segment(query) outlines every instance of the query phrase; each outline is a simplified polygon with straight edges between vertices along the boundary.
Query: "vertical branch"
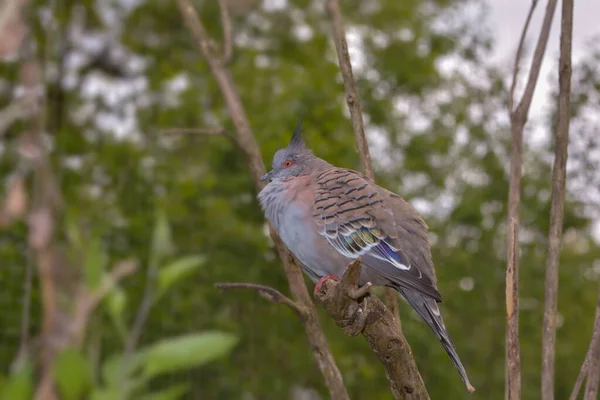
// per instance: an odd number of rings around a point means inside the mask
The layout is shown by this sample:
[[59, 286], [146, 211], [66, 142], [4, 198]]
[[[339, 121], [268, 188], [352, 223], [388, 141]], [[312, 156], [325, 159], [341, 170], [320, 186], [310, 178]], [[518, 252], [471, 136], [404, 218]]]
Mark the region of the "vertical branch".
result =
[[[185, 23], [198, 43], [202, 54], [208, 64], [212, 74], [217, 82], [236, 130], [236, 139], [254, 179], [257, 190], [261, 190], [260, 177], [266, 172], [259, 149], [252, 131], [238, 92], [229, 70], [224, 60], [224, 56], [216, 53], [212, 42], [190, 0], [178, 0], [178, 5]], [[289, 284], [293, 299], [306, 308], [307, 314], [304, 324], [305, 331], [316, 361], [323, 376], [331, 398], [337, 400], [344, 400], [349, 399], [341, 374], [337, 366], [317, 317], [316, 309], [307, 290], [301, 270], [296, 266], [276, 233], [271, 229], [271, 234], [284, 268]]]
[[[534, 53], [525, 90], [516, 109], [509, 108], [511, 126], [512, 144], [508, 204], [506, 291], [507, 326], [506, 339], [506, 380], [505, 385], [507, 400], [519, 400], [521, 396], [521, 385], [519, 337], [519, 217], [521, 195], [523, 131], [526, 124], [531, 103], [541, 68], [556, 6], [557, 0], [549, 0], [546, 9], [543, 22]], [[509, 106], [513, 101], [512, 97], [519, 68], [515, 68], [509, 96]], [[525, 41], [521, 39], [517, 53], [518, 57], [522, 56], [522, 46]], [[531, 10], [524, 27], [525, 32], [529, 24]], [[520, 61], [517, 57], [514, 65], [519, 65]], [[537, 3], [533, 0], [531, 7], [535, 7]]]
[[[327, 8], [331, 21], [334, 41], [337, 53], [339, 66], [342, 74], [346, 96], [346, 101], [348, 105], [355, 135], [356, 146], [361, 160], [362, 167], [366, 175], [373, 181], [375, 180], [368, 144], [364, 130], [364, 125], [359, 97], [356, 83], [353, 75], [351, 62], [348, 49], [342, 15], [339, 0], [327, 0]], [[385, 288], [385, 303], [394, 316], [398, 324], [400, 323], [398, 300], [397, 292], [389, 288]]]
[[543, 326], [542, 361], [541, 394], [542, 400], [554, 400], [554, 394], [556, 325], [559, 260], [563, 222], [563, 216], [569, 135], [571, 78], [572, 70], [571, 62], [572, 46], [573, 14], [573, 0], [563, 0], [560, 41], [559, 79], [558, 118], [555, 139], [555, 156], [553, 168], [551, 209], [550, 214], [549, 245], [547, 259], [545, 294], [545, 302]]
[[584, 400], [596, 400], [598, 388], [598, 383], [600, 375], [600, 291], [599, 291], [592, 337], [583, 363], [569, 400], [576, 400], [583, 383], [587, 378], [586, 388], [584, 394]]

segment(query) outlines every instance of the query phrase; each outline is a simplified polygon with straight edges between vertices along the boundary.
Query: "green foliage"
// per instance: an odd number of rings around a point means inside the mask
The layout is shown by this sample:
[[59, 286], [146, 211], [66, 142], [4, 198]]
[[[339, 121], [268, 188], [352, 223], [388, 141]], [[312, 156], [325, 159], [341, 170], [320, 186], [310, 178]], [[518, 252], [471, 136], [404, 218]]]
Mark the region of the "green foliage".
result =
[[146, 377], [151, 378], [163, 374], [202, 365], [216, 358], [227, 354], [237, 341], [236, 337], [232, 335], [219, 332], [207, 332], [202, 334], [192, 335], [164, 340], [144, 350], [143, 349], [144, 366], [143, 373]]
[[92, 368], [89, 362], [79, 350], [72, 349], [66, 349], [57, 355], [54, 366], [54, 379], [57, 385], [57, 389], [64, 400], [73, 400], [82, 399], [92, 386]]
[[7, 377], [0, 380], [0, 400], [28, 400], [32, 398], [34, 388], [33, 373], [32, 365], [26, 363], [20, 366], [17, 370], [13, 372]]
[[[293, 386], [313, 388], [324, 398], [328, 395], [299, 321], [291, 311], [246, 292], [219, 293], [213, 283], [225, 281], [256, 282], [287, 291], [287, 282], [267, 236], [251, 176], [237, 147], [225, 136], [158, 134], [162, 128], [222, 126], [231, 133], [234, 127], [217, 86], [172, 1], [107, 2], [95, 0], [67, 2], [54, 9], [37, 0], [33, 33], [48, 72], [46, 115], [53, 167], [57, 170], [66, 209], [58, 240], [90, 288], [97, 286], [113, 261], [134, 256], [143, 270], [112, 288], [91, 322], [88, 339], [79, 352], [91, 366], [94, 381], [89, 397], [96, 400], [130, 398], [287, 399]], [[506, 201], [510, 135], [506, 121], [504, 75], [487, 64], [492, 46], [482, 15], [464, 12], [473, 2], [450, 0], [350, 0], [342, 4], [351, 48], [360, 47], [360, 58], [352, 52], [378, 182], [406, 198], [420, 210], [429, 226], [446, 323], [476, 389], [470, 399], [503, 399], [504, 388], [504, 290]], [[308, 145], [320, 156], [342, 167], [359, 168], [327, 15], [311, 2], [252, 2], [236, 1], [231, 11], [235, 42], [231, 72], [267, 165], [275, 150], [285, 145], [302, 112], [306, 111], [305, 129]], [[597, 263], [600, 251], [589, 230], [594, 216], [582, 198], [594, 184], [585, 145], [568, 159], [583, 183], [570, 187], [565, 206], [565, 238], [561, 257], [557, 365], [557, 398], [567, 398], [590, 338], [598, 283]], [[550, 140], [543, 147], [526, 145], [522, 201], [521, 338], [524, 398], [538, 398], [544, 270], [550, 200]], [[0, 234], [0, 307], [0, 365], [9, 366], [19, 346], [22, 300], [27, 261], [25, 224], [19, 222]], [[364, 340], [346, 337], [323, 313], [320, 319], [353, 399], [389, 399], [389, 389], [381, 366]], [[465, 389], [434, 335], [403, 302], [402, 324], [432, 398], [465, 398]], [[216, 347], [186, 356], [179, 346], [201, 346], [198, 335], [216, 330], [240, 338], [234, 352], [196, 368]], [[148, 282], [154, 305], [140, 337], [140, 349], [124, 359], [123, 348]], [[581, 73], [574, 99], [595, 106], [598, 92], [594, 54]], [[31, 398], [31, 371], [7, 375], [0, 389], [12, 399]], [[0, 148], [0, 174], [5, 177], [15, 170], [14, 139], [26, 128], [19, 123], [8, 131]], [[217, 1], [195, 1], [210, 34], [218, 40], [222, 35]], [[0, 105], [7, 104], [18, 75], [17, 63], [1, 63]], [[166, 373], [149, 380], [144, 354], [155, 345], [153, 366], [186, 366], [185, 371]], [[30, 333], [39, 331], [41, 318], [39, 288], [33, 280]], [[112, 56], [95, 52], [93, 41], [124, 57], [111, 64]], [[444, 66], [456, 58], [463, 68], [449, 72]], [[53, 16], [57, 28], [47, 33], [47, 16]], [[176, 347], [174, 354], [164, 354], [170, 345]]]
[[102, 366], [102, 385], [94, 390], [92, 399], [103, 399], [112, 397], [116, 399], [178, 399], [190, 389], [188, 384], [177, 384], [159, 391], [153, 391], [151, 395], [147, 387], [157, 376], [196, 368], [227, 354], [237, 342], [237, 338], [233, 335], [217, 331], [213, 331], [166, 339], [138, 350], [131, 354], [119, 354], [109, 357]]
[[173, 262], [162, 267], [161, 268], [158, 273], [157, 284], [157, 292], [156, 299], [158, 299], [171, 287], [176, 283], [190, 276], [197, 268], [201, 266], [204, 261], [204, 257], [200, 256], [189, 256], [178, 259]]

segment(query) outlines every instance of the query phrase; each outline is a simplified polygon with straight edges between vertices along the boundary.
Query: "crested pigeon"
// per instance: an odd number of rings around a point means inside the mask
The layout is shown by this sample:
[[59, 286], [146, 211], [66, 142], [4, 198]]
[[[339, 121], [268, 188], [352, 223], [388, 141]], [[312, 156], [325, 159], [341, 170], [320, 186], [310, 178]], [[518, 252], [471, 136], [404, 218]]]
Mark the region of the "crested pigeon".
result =
[[267, 218], [302, 269], [316, 285], [314, 290], [315, 294], [326, 279], [339, 279], [351, 261], [359, 257], [362, 261], [360, 285], [369, 284], [391, 287], [400, 293], [435, 333], [468, 388], [472, 390], [469, 379], [447, 330], [437, 304], [442, 298], [437, 288], [437, 281], [432, 261], [427, 226], [417, 212], [402, 197], [377, 185], [363, 174], [349, 169], [336, 167], [317, 157], [304, 144], [300, 121], [288, 146], [275, 152], [271, 171], [260, 179], [269, 182], [257, 196]]

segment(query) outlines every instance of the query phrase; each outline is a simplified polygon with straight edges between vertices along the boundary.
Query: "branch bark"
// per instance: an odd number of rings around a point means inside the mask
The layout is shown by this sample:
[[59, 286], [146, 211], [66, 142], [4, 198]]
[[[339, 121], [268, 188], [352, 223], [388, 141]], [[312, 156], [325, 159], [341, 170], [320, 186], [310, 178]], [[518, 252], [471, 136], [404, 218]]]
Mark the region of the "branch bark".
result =
[[[253, 177], [257, 190], [261, 190], [263, 186], [260, 182], [260, 177], [266, 172], [258, 146], [256, 142], [243, 106], [233, 80], [222, 55], [218, 54], [200, 18], [189, 0], [178, 0], [178, 5], [185, 23], [192, 33], [221, 91], [236, 130], [236, 139]], [[289, 254], [274, 230], [270, 226], [270, 232], [277, 249], [278, 254], [282, 262], [294, 301], [303, 306], [307, 311], [307, 316], [304, 322], [305, 331], [316, 361], [323, 376], [331, 398], [344, 400], [349, 399], [341, 374], [336, 364], [324, 334], [317, 317], [316, 309], [307, 290], [301, 270], [294, 264]]]
[[520, 64], [527, 34], [530, 23], [534, 12], [539, 0], [532, 0], [530, 8], [522, 31], [517, 49], [513, 70], [513, 74], [512, 81], [509, 93], [508, 102], [508, 106], [509, 112], [513, 112], [514, 102], [514, 93], [516, 88], [518, 73], [519, 75]]
[[354, 336], [361, 333], [369, 343], [383, 365], [395, 399], [429, 399], [428, 393], [418, 370], [409, 345], [402, 334], [394, 317], [388, 308], [375, 296], [365, 292], [364, 287], [358, 286], [361, 268], [361, 260], [357, 259], [350, 264], [339, 283], [331, 279], [324, 282], [317, 294], [319, 300], [336, 323], [347, 335]]
[[215, 136], [225, 134], [225, 129], [221, 127], [216, 128], [177, 128], [163, 129], [160, 133], [170, 135], [189, 134], [195, 134], [200, 135]]
[[[348, 49], [342, 15], [339, 0], [327, 0], [327, 8], [331, 21], [334, 40], [339, 64], [343, 79], [346, 96], [346, 100], [350, 112], [357, 149], [359, 154], [363, 171], [374, 182], [375, 178], [368, 144], [364, 130], [364, 125], [361, 106], [357, 88], [356, 82], [353, 76], [352, 67]], [[400, 327], [400, 318], [397, 292], [389, 288], [385, 288], [385, 303], [392, 313]]]
[[600, 290], [599, 293], [595, 315], [595, 319], [592, 337], [588, 350], [572, 392], [568, 400], [576, 400], [583, 383], [587, 378], [586, 388], [584, 394], [584, 400], [594, 400], [597, 398], [598, 384], [600, 373]]
[[565, 196], [566, 166], [568, 153], [570, 110], [570, 98], [572, 67], [571, 63], [573, 19], [573, 0], [563, 0], [560, 41], [559, 79], [558, 118], [555, 139], [555, 156], [553, 169], [549, 237], [549, 244], [547, 260], [545, 291], [545, 303], [543, 325], [541, 396], [542, 400], [554, 400], [556, 323], [558, 288], [558, 273], [563, 221], [564, 200]]
[[294, 311], [303, 322], [306, 319], [308, 312], [302, 305], [286, 296], [276, 289], [267, 286], [249, 283], [219, 283], [214, 285], [222, 290], [235, 289], [249, 289], [258, 291], [260, 295], [271, 302], [284, 304]]
[[[541, 68], [557, 1], [549, 0], [547, 5], [543, 22], [534, 53], [525, 90], [516, 109], [509, 109], [511, 125], [512, 144], [508, 204], [506, 291], [507, 324], [506, 341], [506, 379], [505, 384], [506, 396], [508, 400], [519, 400], [521, 396], [521, 385], [519, 335], [519, 217], [521, 195], [523, 131], [526, 124], [531, 103]], [[511, 88], [515, 85], [519, 68], [515, 68]], [[527, 29], [530, 17], [528, 17], [523, 30]], [[521, 57], [521, 44], [516, 56]], [[515, 65], [519, 64], [521, 60], [517, 59]], [[512, 99], [508, 102], [512, 106]]]

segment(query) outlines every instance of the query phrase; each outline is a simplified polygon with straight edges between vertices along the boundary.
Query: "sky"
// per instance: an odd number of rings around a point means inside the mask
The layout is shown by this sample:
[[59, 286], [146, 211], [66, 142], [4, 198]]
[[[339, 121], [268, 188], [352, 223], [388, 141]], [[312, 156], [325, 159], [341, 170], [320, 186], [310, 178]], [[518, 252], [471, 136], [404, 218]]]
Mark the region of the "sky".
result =
[[[517, 46], [525, 19], [531, 4], [531, 0], [486, 0], [489, 6], [488, 21], [495, 41], [494, 62], [513, 62]], [[532, 103], [532, 118], [543, 116], [551, 81], [557, 82], [556, 68], [559, 52], [559, 42], [562, 2], [558, 1], [545, 58]], [[574, 11], [573, 44], [573, 62], [577, 62], [585, 53], [586, 45], [593, 37], [600, 39], [600, 25], [597, 18], [600, 14], [600, 0], [575, 0]], [[528, 32], [527, 48], [529, 57], [533, 51], [541, 26], [547, 2], [539, 0]], [[530, 58], [522, 65], [521, 76], [525, 76], [527, 71]]]
[[[514, 62], [514, 56], [523, 25], [531, 3], [527, 0], [488, 0], [489, 9], [488, 18], [495, 42], [494, 58], [493, 62]], [[556, 69], [559, 53], [561, 13], [562, 2], [559, 1], [555, 13], [545, 58], [532, 103], [530, 115], [531, 120], [538, 120], [544, 117], [550, 106], [547, 101], [549, 91], [552, 85], [556, 86], [558, 78]], [[572, 44], [573, 64], [585, 55], [587, 45], [593, 39], [600, 40], [600, 25], [597, 20], [600, 13], [600, 0], [574, 0], [573, 40]], [[546, 8], [547, 1], [539, 1], [530, 26], [527, 43], [530, 57], [537, 40]], [[596, 221], [593, 231], [596, 240], [600, 243], [600, 221]], [[529, 57], [522, 66], [521, 72], [522, 76], [526, 76], [530, 59]]]

